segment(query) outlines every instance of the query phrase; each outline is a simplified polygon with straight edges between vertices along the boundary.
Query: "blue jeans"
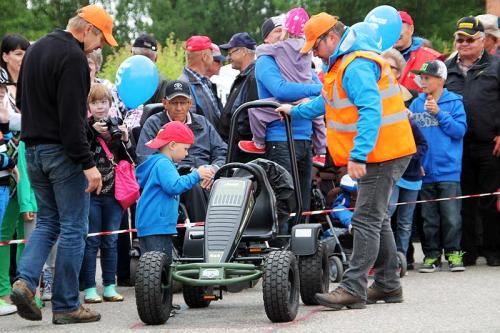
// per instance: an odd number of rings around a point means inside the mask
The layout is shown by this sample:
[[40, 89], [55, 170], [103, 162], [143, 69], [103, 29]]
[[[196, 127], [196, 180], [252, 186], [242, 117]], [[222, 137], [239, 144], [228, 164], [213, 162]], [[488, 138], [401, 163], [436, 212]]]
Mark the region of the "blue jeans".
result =
[[[453, 251], [460, 251], [460, 246], [462, 230], [461, 207], [461, 200], [450, 200], [437, 202], [423, 203], [422, 208], [423, 228], [426, 241], [422, 244], [424, 255], [431, 258], [440, 258], [443, 248], [446, 253]], [[420, 194], [422, 200], [461, 196], [461, 190], [460, 183], [456, 182], [438, 182], [436, 183], [423, 184]]]
[[168, 263], [172, 263], [172, 235], [149, 235], [151, 236], [140, 237], [139, 242], [141, 254], [152, 251], [157, 251], [165, 253], [168, 257]]
[[353, 245], [353, 250], [350, 260], [349, 267], [345, 273], [340, 287], [352, 294], [366, 300], [368, 277], [368, 272], [373, 265], [375, 270], [374, 284], [384, 291], [392, 291], [400, 288], [400, 279], [398, 270], [397, 252], [393, 233], [391, 227], [387, 209], [392, 188], [404, 172], [411, 157], [403, 157], [381, 163], [370, 163], [366, 165], [366, 175], [358, 180], [358, 194], [355, 208], [352, 219]]
[[[86, 243], [83, 262], [81, 271], [84, 287], [86, 289], [96, 287], [95, 277], [96, 273], [96, 258], [98, 249], [100, 249], [102, 276], [104, 287], [115, 283], [117, 260], [117, 244], [118, 234], [111, 235], [88, 237]], [[116, 200], [113, 195], [102, 194], [98, 195], [92, 194], [90, 198], [89, 223], [89, 233], [108, 231], [115, 231], [119, 229], [122, 215], [122, 208]]]
[[38, 206], [37, 222], [26, 246], [18, 266], [17, 278], [26, 281], [31, 290], [35, 291], [44, 264], [55, 242], [59, 239], [54, 277], [52, 304], [53, 312], [72, 312], [80, 307], [78, 278], [82, 262], [88, 223], [89, 195], [85, 192], [87, 181], [80, 164], [73, 163], [66, 154], [62, 145], [56, 144], [41, 144], [26, 148], [26, 157], [29, 177], [34, 190]]
[[417, 200], [419, 191], [407, 189], [394, 185], [389, 203], [389, 217], [392, 217], [397, 207], [397, 226], [395, 238], [397, 250], [405, 254], [406, 256], [409, 245], [412, 230], [413, 216], [415, 208], [415, 204], [408, 204], [397, 206], [394, 205], [399, 202], [412, 202]]

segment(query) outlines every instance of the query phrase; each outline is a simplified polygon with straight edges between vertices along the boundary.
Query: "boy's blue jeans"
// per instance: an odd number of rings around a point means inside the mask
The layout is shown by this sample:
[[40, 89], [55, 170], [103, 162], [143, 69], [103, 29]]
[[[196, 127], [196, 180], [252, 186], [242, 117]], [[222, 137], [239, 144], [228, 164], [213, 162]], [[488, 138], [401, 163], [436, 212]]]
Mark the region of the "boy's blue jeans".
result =
[[[425, 237], [425, 241], [422, 247], [425, 256], [431, 258], [440, 258], [443, 248], [446, 253], [453, 251], [460, 251], [461, 233], [462, 233], [461, 204], [461, 200], [450, 200], [437, 202], [423, 203], [422, 208], [423, 228]], [[460, 183], [456, 182], [438, 182], [423, 184], [420, 194], [421, 199], [424, 200], [460, 196], [461, 190]]]
[[[97, 285], [95, 279], [96, 273], [96, 262], [97, 252], [100, 247], [101, 251], [101, 262], [103, 285], [107, 286], [115, 283], [117, 264], [117, 244], [118, 234], [111, 234], [113, 235], [87, 237], [82, 268], [82, 276], [85, 289], [89, 288], [93, 288]], [[122, 211], [121, 207], [113, 195], [104, 194], [98, 195], [92, 194], [90, 198], [89, 221], [89, 233], [108, 231], [115, 231], [119, 229], [121, 221]]]
[[415, 210], [415, 204], [408, 204], [397, 206], [394, 205], [399, 202], [412, 202], [417, 200], [419, 191], [406, 189], [395, 185], [393, 188], [389, 203], [389, 217], [391, 217], [396, 209], [397, 207], [397, 226], [395, 236], [396, 246], [398, 251], [404, 253], [406, 256], [411, 236], [412, 227], [414, 210]]
[[72, 312], [80, 307], [78, 278], [82, 262], [88, 223], [89, 195], [85, 192], [87, 181], [81, 165], [73, 163], [66, 154], [62, 144], [41, 144], [25, 148], [29, 176], [34, 190], [38, 205], [37, 224], [30, 237], [18, 266], [17, 278], [26, 281], [31, 290], [35, 291], [43, 266], [55, 242], [59, 238], [53, 285], [52, 308], [54, 312]]
[[168, 263], [172, 263], [172, 235], [161, 234], [163, 235], [152, 235], [141, 237], [139, 238], [139, 242], [141, 254], [151, 251], [157, 251], [165, 253], [168, 257]]

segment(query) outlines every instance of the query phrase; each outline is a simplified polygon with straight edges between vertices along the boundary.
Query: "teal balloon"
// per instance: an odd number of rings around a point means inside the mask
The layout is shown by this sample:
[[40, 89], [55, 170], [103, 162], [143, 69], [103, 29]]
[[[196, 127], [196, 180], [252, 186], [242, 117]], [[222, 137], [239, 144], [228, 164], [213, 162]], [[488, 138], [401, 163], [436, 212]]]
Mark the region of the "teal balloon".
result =
[[382, 5], [371, 10], [365, 18], [364, 22], [376, 25], [377, 29], [376, 29], [382, 41], [381, 46], [381, 52], [393, 46], [398, 39], [399, 39], [402, 27], [402, 21], [398, 12], [395, 8], [387, 5]]
[[128, 58], [120, 65], [116, 74], [115, 83], [117, 89], [118, 95], [127, 108], [135, 108], [142, 104], [152, 97], [157, 88], [159, 80], [159, 75], [156, 65], [148, 58], [142, 55], [135, 55]]
[[369, 38], [375, 43], [379, 50], [381, 50], [382, 44], [382, 39], [379, 34], [377, 29], [377, 25], [376, 25], [372, 23], [363, 22], [359, 22], [351, 26], [351, 30], [352, 29], [358, 34], [366, 35]]

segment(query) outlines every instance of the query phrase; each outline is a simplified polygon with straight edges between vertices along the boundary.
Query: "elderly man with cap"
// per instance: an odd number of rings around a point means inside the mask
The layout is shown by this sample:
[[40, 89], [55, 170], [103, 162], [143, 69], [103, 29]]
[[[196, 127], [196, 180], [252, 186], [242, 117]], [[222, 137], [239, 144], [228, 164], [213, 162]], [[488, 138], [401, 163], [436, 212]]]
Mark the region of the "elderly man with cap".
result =
[[411, 16], [406, 11], [399, 11], [399, 14], [402, 20], [403, 24], [400, 37], [393, 47], [399, 51], [403, 56], [406, 62], [407, 62], [404, 70], [399, 79], [400, 84], [407, 88], [422, 92], [420, 85], [415, 79], [416, 77], [412, 70], [418, 70], [427, 61], [438, 59], [442, 60], [443, 56], [438, 52], [424, 45], [425, 39], [418, 37], [413, 37], [414, 31], [414, 22]]
[[[461, 185], [463, 195], [493, 192], [500, 188], [500, 59], [486, 52], [484, 48], [485, 30], [480, 20], [474, 17], [464, 17], [457, 22], [457, 29], [455, 33], [455, 45], [458, 53], [446, 62], [448, 73], [446, 84], [447, 89], [463, 96], [464, 107], [466, 112], [468, 129], [464, 138]], [[462, 217], [463, 221], [462, 242], [462, 248], [465, 252], [463, 259], [465, 265], [474, 265], [478, 255], [478, 245], [482, 244], [478, 236], [477, 226], [482, 224], [483, 234], [482, 250], [487, 260], [487, 264], [493, 266], [500, 266], [500, 215], [495, 206], [495, 197], [486, 197], [469, 199], [462, 202]]]
[[225, 60], [225, 58], [222, 54], [218, 45], [212, 43], [211, 47], [212, 51], [213, 58], [213, 62], [208, 72], [208, 77], [211, 77], [215, 75], [219, 75], [221, 67], [222, 67]]
[[[229, 134], [231, 118], [235, 110], [241, 105], [247, 102], [259, 99], [257, 89], [255, 74], [255, 53], [256, 41], [246, 32], [241, 32], [233, 35], [228, 43], [221, 45], [220, 48], [227, 51], [227, 58], [233, 68], [239, 71], [231, 87], [230, 93], [221, 115], [220, 127], [219, 128], [222, 138], [227, 142]], [[249, 140], [252, 136], [249, 125], [248, 118], [248, 114], [244, 113], [239, 120], [236, 141], [242, 140]], [[233, 156], [235, 160], [240, 160], [240, 151], [235, 144], [234, 147]]]
[[[163, 101], [165, 112], [160, 112], [155, 114], [148, 118], [143, 127], [137, 144], [136, 151], [139, 162], [142, 162], [150, 155], [158, 151], [145, 146], [148, 141], [154, 139], [162, 126], [171, 121], [179, 121], [189, 125], [195, 136], [195, 142], [189, 149], [187, 157], [179, 163], [180, 167], [198, 168], [203, 165], [209, 165], [216, 169], [222, 166], [225, 162], [227, 150], [227, 146], [215, 129], [215, 127], [203, 116], [191, 111], [193, 102], [192, 90], [186, 81], [178, 80], [172, 80], [167, 86], [166, 95]], [[189, 216], [192, 221], [204, 221], [206, 210], [207, 196], [199, 186], [185, 193], [186, 198], [184, 202], [197, 203], [186, 205], [188, 210]]]
[[[291, 114], [293, 119], [312, 119], [325, 113], [327, 128], [327, 146], [336, 166], [346, 166], [350, 177], [358, 180], [358, 196], [352, 220], [353, 232], [353, 251], [349, 266], [339, 287], [329, 294], [316, 294], [317, 303], [339, 310], [345, 306], [349, 308], [365, 308], [366, 302], [375, 303], [380, 300], [387, 302], [403, 302], [403, 295], [399, 277], [396, 247], [387, 211], [391, 189], [404, 172], [416, 148], [400, 89], [388, 63], [376, 53], [378, 49], [373, 40], [363, 35], [358, 35], [335, 17], [325, 13], [321, 13], [312, 17], [304, 27], [306, 39], [302, 52], [313, 50], [315, 55], [321, 58], [327, 67], [322, 95], [307, 103], [295, 106], [283, 105], [277, 111]], [[367, 291], [368, 271], [373, 265], [375, 269], [374, 282]]]
[[499, 22], [500, 20], [498, 16], [491, 14], [485, 14], [483, 15], [479, 15], [475, 17], [480, 20], [484, 28], [485, 35], [484, 46], [485, 50], [489, 53], [495, 55], [500, 55], [500, 50], [499, 45], [500, 35]]
[[86, 136], [87, 120], [87, 97], [90, 87], [89, 67], [85, 55], [108, 44], [112, 46], [118, 45], [112, 35], [113, 19], [101, 6], [89, 5], [78, 10], [76, 16], [70, 19], [66, 30], [57, 30], [40, 39], [28, 49], [24, 57], [18, 84], [17, 104], [23, 110], [21, 139], [26, 143], [26, 157], [29, 174], [39, 207], [37, 223], [18, 265], [18, 273], [12, 289], [11, 298], [17, 307], [19, 316], [29, 320], [42, 320], [42, 315], [34, 300], [35, 291], [43, 266], [54, 243], [58, 240], [57, 255], [53, 285], [52, 308], [54, 324], [84, 323], [100, 320], [100, 314], [81, 306], [79, 298], [79, 287], [78, 278], [82, 261], [88, 224], [89, 204], [89, 192], [100, 193], [102, 185], [101, 176], [94, 163]]
[[211, 124], [216, 128], [218, 127], [222, 106], [217, 96], [216, 87], [209, 79], [210, 71], [214, 60], [213, 53], [212, 43], [209, 37], [205, 36], [192, 36], [186, 41], [185, 46], [187, 63], [178, 79], [188, 82], [191, 87], [193, 98], [193, 102], [191, 106], [191, 113], [204, 115]]

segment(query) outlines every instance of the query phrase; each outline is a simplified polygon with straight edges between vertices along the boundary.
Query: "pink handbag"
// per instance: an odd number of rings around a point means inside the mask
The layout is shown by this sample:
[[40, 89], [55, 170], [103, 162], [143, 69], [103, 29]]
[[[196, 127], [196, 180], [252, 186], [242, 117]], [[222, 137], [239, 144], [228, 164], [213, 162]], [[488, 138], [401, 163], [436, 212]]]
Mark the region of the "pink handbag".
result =
[[[114, 161], [114, 158], [102, 137], [98, 137], [97, 139], [104, 150], [107, 157], [114, 166], [115, 174], [115, 198], [124, 210], [128, 208], [138, 200], [140, 196], [140, 189], [135, 174], [134, 164], [122, 159], [117, 165]], [[132, 159], [127, 151], [128, 158], [132, 161]]]

